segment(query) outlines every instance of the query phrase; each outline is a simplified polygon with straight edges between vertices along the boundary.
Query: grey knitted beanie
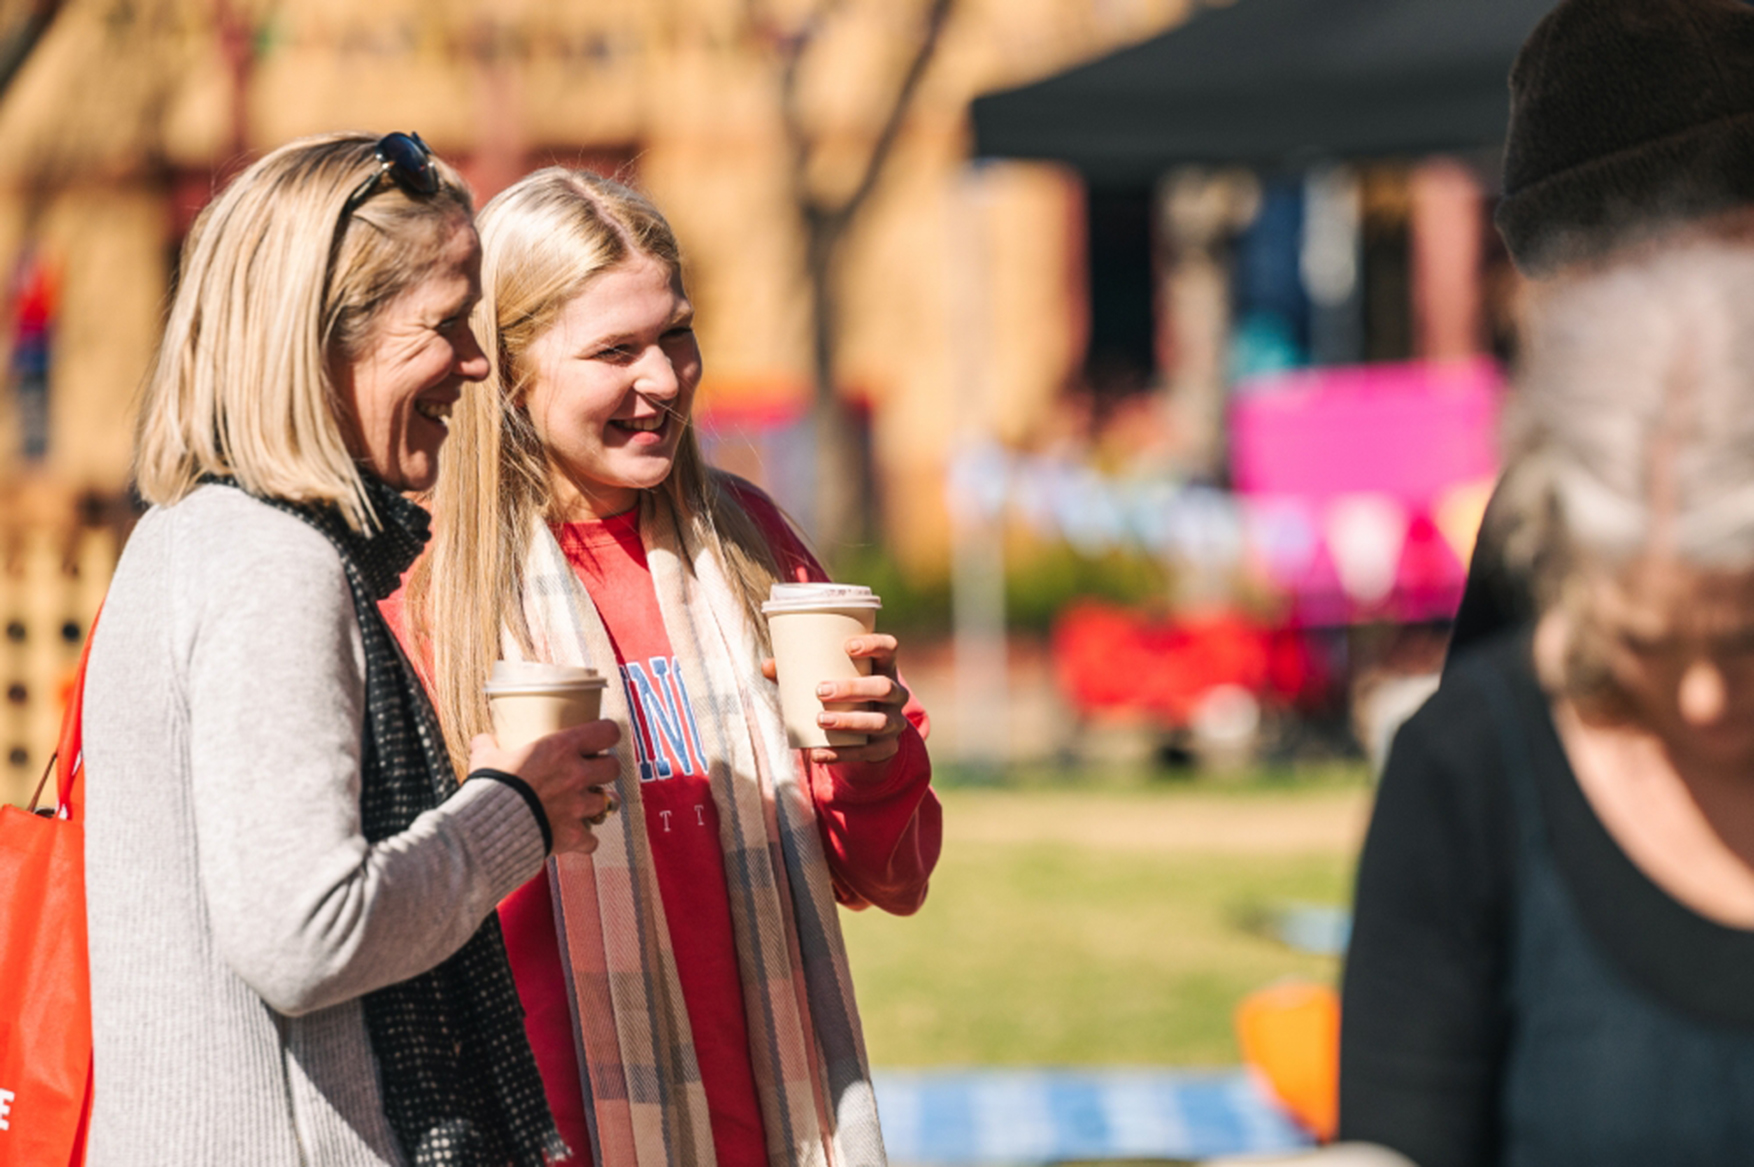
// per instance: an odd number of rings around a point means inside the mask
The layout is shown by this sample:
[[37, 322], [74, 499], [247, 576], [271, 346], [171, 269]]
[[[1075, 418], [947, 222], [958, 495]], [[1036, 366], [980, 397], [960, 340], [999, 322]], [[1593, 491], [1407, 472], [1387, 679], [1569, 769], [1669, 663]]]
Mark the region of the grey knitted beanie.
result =
[[1510, 73], [1511, 111], [1504, 163], [1504, 194], [1494, 220], [1517, 267], [1538, 276], [1566, 263], [1598, 257], [1629, 238], [1754, 202], [1754, 8], [1740, 0], [1564, 0], [1532, 31]]

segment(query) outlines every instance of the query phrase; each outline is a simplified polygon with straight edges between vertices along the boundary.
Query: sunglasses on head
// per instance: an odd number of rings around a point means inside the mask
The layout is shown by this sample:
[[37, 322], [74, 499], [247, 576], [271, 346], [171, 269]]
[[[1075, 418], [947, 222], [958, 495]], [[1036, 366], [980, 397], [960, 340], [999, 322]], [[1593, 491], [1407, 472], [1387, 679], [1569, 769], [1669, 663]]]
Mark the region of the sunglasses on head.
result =
[[409, 195], [428, 196], [439, 190], [439, 177], [431, 151], [417, 133], [392, 132], [381, 138], [373, 149], [379, 164], [375, 171], [354, 188], [344, 203], [338, 222], [338, 231], [353, 212], [379, 189], [382, 178], [387, 174]]

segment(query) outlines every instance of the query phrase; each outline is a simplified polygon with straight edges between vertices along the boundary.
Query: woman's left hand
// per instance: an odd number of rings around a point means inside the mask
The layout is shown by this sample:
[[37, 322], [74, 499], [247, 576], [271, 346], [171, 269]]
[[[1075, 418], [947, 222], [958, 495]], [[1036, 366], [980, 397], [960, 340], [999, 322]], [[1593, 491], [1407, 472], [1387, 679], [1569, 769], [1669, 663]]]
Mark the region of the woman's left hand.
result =
[[[823, 681], [817, 688], [817, 697], [825, 704], [865, 702], [866, 709], [826, 710], [818, 716], [818, 724], [827, 729], [866, 734], [867, 744], [860, 746], [834, 746], [809, 750], [810, 760], [817, 763], [878, 762], [892, 758], [899, 750], [899, 737], [909, 724], [902, 712], [911, 694], [897, 679], [895, 659], [898, 645], [895, 637], [887, 634], [868, 634], [847, 639], [846, 653], [854, 659], [870, 659], [872, 674], [851, 680]], [[774, 660], [770, 658], [762, 662], [762, 674], [770, 680], [778, 679]]]

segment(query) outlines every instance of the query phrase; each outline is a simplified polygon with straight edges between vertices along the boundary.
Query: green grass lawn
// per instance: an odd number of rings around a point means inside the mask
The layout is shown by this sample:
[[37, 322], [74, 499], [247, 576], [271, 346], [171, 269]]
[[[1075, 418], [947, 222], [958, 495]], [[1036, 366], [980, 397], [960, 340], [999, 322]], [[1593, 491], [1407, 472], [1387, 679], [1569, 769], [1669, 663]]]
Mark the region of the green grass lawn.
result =
[[1232, 1008], [1247, 992], [1289, 976], [1333, 982], [1338, 962], [1293, 951], [1266, 934], [1261, 920], [1284, 902], [1345, 903], [1354, 860], [1350, 829], [1305, 829], [1316, 820], [1353, 821], [1369, 796], [1357, 781], [1324, 781], [1309, 789], [1256, 783], [1215, 789], [1207, 783], [1153, 790], [953, 789], [944, 791], [946, 842], [928, 902], [918, 915], [903, 920], [872, 911], [842, 914], [871, 1058], [878, 1066], [1089, 1064], [1233, 1064], [1240, 1060], [1232, 1030]]

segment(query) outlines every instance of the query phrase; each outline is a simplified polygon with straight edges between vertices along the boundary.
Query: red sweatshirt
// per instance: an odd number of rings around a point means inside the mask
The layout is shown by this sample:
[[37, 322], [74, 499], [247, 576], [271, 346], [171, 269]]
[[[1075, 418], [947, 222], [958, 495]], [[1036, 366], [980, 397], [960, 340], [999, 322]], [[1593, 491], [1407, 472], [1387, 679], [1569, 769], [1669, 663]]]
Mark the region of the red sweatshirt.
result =
[[[707, 1097], [717, 1159], [722, 1167], [766, 1167], [768, 1156], [752, 1068], [717, 818], [694, 724], [660, 614], [633, 511], [607, 520], [557, 526], [554, 534], [593, 600], [613, 644], [635, 724], [620, 748], [635, 750], [648, 835]], [[882, 764], [806, 765], [838, 900], [857, 909], [874, 904], [896, 914], [910, 914], [922, 903], [941, 842], [940, 807], [929, 786], [930, 766], [923, 739], [929, 723], [917, 701], [909, 700], [898, 754]], [[500, 917], [529, 1036], [560, 1131], [581, 1165], [590, 1163], [589, 1137], [549, 881], [544, 874], [511, 895], [501, 906]], [[787, 578], [804, 581], [828, 578], [767, 498], [750, 488], [739, 496], [773, 546]], [[401, 630], [400, 612], [391, 604], [392, 625]]]

